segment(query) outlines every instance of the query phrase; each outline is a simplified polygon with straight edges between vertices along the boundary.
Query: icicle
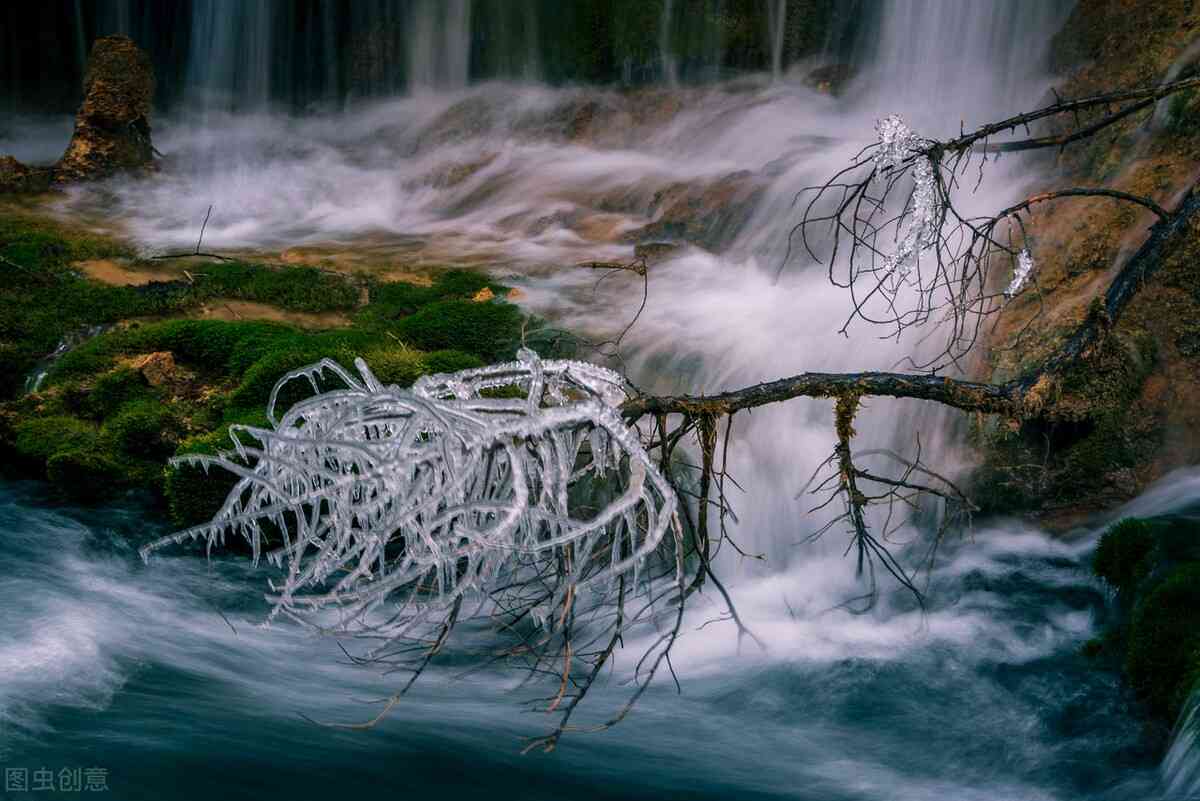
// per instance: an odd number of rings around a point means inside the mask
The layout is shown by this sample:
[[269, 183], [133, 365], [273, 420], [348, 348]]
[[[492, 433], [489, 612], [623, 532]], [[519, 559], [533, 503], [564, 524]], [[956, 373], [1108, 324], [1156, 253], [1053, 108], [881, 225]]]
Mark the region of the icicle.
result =
[[1034, 269], [1035, 265], [1031, 255], [1027, 249], [1022, 249], [1018, 255], [1017, 263], [1012, 280], [1004, 293], [1006, 298], [1011, 298], [1023, 289]]
[[913, 260], [920, 252], [936, 245], [937, 223], [943, 212], [936, 184], [934, 163], [923, 152], [926, 144], [897, 115], [891, 115], [875, 123], [879, 142], [874, 157], [876, 174], [885, 181], [893, 171], [903, 170], [911, 163], [914, 188], [906, 225], [895, 252], [884, 257], [884, 272], [895, 281], [902, 281], [908, 278], [913, 268]]

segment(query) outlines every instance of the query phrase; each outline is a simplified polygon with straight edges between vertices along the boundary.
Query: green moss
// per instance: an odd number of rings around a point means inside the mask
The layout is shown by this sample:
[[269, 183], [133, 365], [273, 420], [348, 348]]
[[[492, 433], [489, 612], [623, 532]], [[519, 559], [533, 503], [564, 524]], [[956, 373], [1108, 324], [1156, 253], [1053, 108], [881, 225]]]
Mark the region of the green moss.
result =
[[121, 451], [129, 456], [162, 460], [174, 452], [181, 425], [167, 406], [152, 400], [140, 400], [128, 403], [121, 407], [118, 412], [104, 423], [102, 433]]
[[1131, 621], [1126, 662], [1126, 671], [1131, 684], [1153, 711], [1171, 720], [1176, 716], [1195, 677], [1197, 653], [1200, 644], [1200, 563], [1187, 563], [1176, 568], [1143, 599], [1137, 604]]
[[403, 282], [376, 283], [369, 287], [369, 303], [356, 317], [360, 324], [371, 326], [383, 325], [414, 313], [424, 306], [442, 300], [469, 299], [485, 288], [491, 289], [494, 294], [507, 293], [507, 288], [490, 282], [485, 275], [471, 270], [446, 270], [437, 275], [429, 287]]
[[155, 394], [139, 370], [128, 367], [122, 367], [106, 373], [97, 378], [91, 390], [84, 395], [80, 403], [81, 408], [90, 416], [99, 419], [103, 419], [111, 415], [121, 406], [132, 401], [150, 400]]
[[1167, 117], [1170, 130], [1177, 135], [1190, 137], [1195, 135], [1200, 126], [1200, 94], [1194, 89], [1172, 95], [1167, 104], [1168, 113]]
[[1093, 558], [1093, 571], [1119, 593], [1128, 594], [1135, 590], [1138, 583], [1146, 577], [1150, 569], [1149, 558], [1156, 541], [1154, 527], [1149, 521], [1127, 517], [1111, 527], [1102, 535]]
[[207, 296], [234, 298], [264, 303], [290, 310], [317, 313], [355, 308], [358, 300], [359, 291], [347, 277], [332, 274], [310, 267], [269, 268], [262, 265], [231, 262], [206, 265], [197, 280], [197, 289]]
[[412, 315], [401, 320], [395, 328], [401, 339], [419, 348], [430, 351], [448, 349], [469, 353], [491, 362], [511, 358], [519, 344], [523, 318], [518, 308], [510, 304], [493, 302], [481, 303], [460, 300], [438, 301], [425, 306]]
[[57, 415], [56, 416], [36, 417], [19, 422], [15, 427], [15, 448], [18, 454], [27, 459], [42, 463], [46, 462], [56, 453], [65, 451], [86, 450], [93, 448], [98, 440], [98, 433], [95, 426], [73, 417]]
[[77, 500], [88, 502], [100, 501], [110, 497], [114, 488], [124, 485], [129, 476], [128, 465], [121, 465], [104, 452], [92, 449], [62, 450], [49, 458], [46, 469], [48, 479], [66, 493]]
[[376, 377], [385, 385], [409, 386], [421, 375], [428, 372], [422, 352], [411, 349], [397, 348], [371, 351], [362, 356]]
[[[371, 301], [352, 328], [313, 332], [270, 322], [173, 319], [125, 324], [102, 332], [72, 348], [52, 365], [42, 396], [8, 403], [1, 433], [6, 448], [82, 499], [91, 488], [139, 487], [162, 492], [174, 522], [189, 526], [211, 518], [237, 479], [223, 471], [163, 465], [171, 454], [213, 453], [226, 446], [231, 423], [266, 426], [265, 405], [278, 380], [289, 371], [328, 357], [350, 368], [355, 356], [363, 355], [383, 382], [407, 385], [426, 373], [458, 371], [512, 355], [524, 319], [517, 307], [499, 302], [474, 302], [469, 299], [486, 287], [499, 295], [507, 290], [473, 271], [445, 271], [429, 287], [384, 283], [371, 286]], [[0, 291], [0, 354], [0, 369], [21, 377], [44, 350], [52, 349], [74, 324], [123, 320], [149, 311], [170, 312], [207, 296], [231, 296], [307, 311], [348, 308], [358, 302], [358, 289], [350, 282], [309, 268], [278, 270], [238, 263], [206, 266], [194, 285], [159, 285], [151, 292], [96, 284], [77, 278], [64, 268], [80, 252], [50, 235], [23, 243], [22, 256], [49, 259], [62, 268], [45, 287], [30, 278], [19, 293]], [[163, 350], [196, 376], [168, 405], [137, 370], [120, 365], [122, 358]], [[288, 385], [277, 406], [282, 410], [313, 392], [306, 381]], [[5, 317], [4, 301], [15, 308], [41, 304], [37, 314], [24, 310]], [[14, 345], [8, 340], [41, 339], [36, 346]], [[186, 438], [184, 432], [206, 432]]]
[[484, 366], [484, 362], [476, 356], [456, 350], [439, 350], [425, 354], [421, 359], [423, 373], [450, 373]]
[[[181, 527], [199, 525], [211, 519], [220, 508], [239, 479], [234, 473], [218, 468], [205, 469], [195, 465], [175, 464], [167, 467], [164, 473], [163, 492], [172, 522]], [[234, 448], [230, 433], [230, 424], [226, 424], [214, 431], [182, 440], [176, 451], [176, 457], [192, 454], [211, 455], [230, 451]], [[244, 424], [266, 426], [266, 419], [244, 420]], [[252, 437], [242, 432], [240, 439], [246, 445], [256, 444]]]

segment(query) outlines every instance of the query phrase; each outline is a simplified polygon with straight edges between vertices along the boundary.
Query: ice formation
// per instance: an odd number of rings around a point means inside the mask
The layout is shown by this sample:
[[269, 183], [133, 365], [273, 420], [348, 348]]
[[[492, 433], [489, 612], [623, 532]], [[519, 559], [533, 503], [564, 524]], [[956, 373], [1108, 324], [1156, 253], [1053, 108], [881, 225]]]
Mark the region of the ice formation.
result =
[[[276, 384], [267, 412], [273, 428], [235, 427], [232, 450], [217, 456], [183, 456], [176, 462], [230, 470], [240, 479], [212, 521], [157, 541], [142, 549], [143, 559], [164, 546], [202, 538], [211, 548], [233, 534], [248, 540], [256, 563], [263, 554], [281, 573], [270, 583], [273, 612], [311, 621], [316, 610], [333, 609], [338, 622], [321, 626], [336, 633], [365, 633], [390, 642], [471, 597], [503, 605], [505, 591], [518, 594], [536, 623], [589, 590], [603, 597], [618, 576], [633, 576], [666, 537], [679, 537], [675, 494], [617, 411], [626, 383], [611, 370], [576, 361], [545, 361], [523, 348], [516, 362], [422, 378], [410, 389], [381, 385], [361, 359], [356, 360], [357, 376], [330, 359], [292, 372]], [[280, 391], [292, 381], [307, 379], [315, 392], [275, 420]], [[332, 373], [345, 387], [321, 393], [318, 381]], [[551, 589], [531, 594], [531, 580]]]
[[911, 272], [914, 258], [919, 252], [935, 245], [937, 241], [938, 221], [942, 212], [940, 199], [936, 187], [934, 165], [928, 156], [923, 154], [925, 143], [896, 115], [890, 115], [875, 123], [879, 144], [874, 156], [875, 174], [886, 179], [895, 171], [904, 170], [911, 162], [914, 187], [905, 227], [894, 252], [884, 257], [884, 273], [898, 280], [904, 280]]
[[1025, 285], [1033, 272], [1035, 266], [1030, 252], [1026, 249], [1022, 249], [1019, 253], [1017, 259], [1017, 265], [1014, 270], [1013, 278], [1004, 293], [1005, 297], [1010, 298], [1016, 295]]

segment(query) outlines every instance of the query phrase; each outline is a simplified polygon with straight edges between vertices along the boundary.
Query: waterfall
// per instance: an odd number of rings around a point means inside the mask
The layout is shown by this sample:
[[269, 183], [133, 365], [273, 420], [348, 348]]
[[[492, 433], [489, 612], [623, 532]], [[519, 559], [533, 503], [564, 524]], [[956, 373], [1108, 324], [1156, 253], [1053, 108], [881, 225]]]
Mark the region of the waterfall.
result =
[[771, 73], [777, 80], [783, 73], [783, 56], [788, 6], [788, 0], [768, 0], [768, 26], [771, 43]]
[[1061, 26], [1074, 3], [1070, 0], [1012, 0], [1006, 3], [974, 3], [955, 0], [892, 0], [868, 24], [858, 58], [865, 66], [865, 81], [876, 93], [878, 100], [919, 115], [925, 126], [938, 126], [926, 134], [956, 133], [962, 120], [969, 126], [997, 118], [1039, 99], [1035, 93], [1045, 86], [1039, 79], [1047, 70], [1050, 35]]
[[672, 44], [671, 40], [674, 0], [664, 0], [659, 26], [659, 47], [661, 55], [663, 74], [663, 80], [670, 86], [678, 86], [678, 67], [677, 62], [671, 50]]
[[222, 105], [236, 104], [244, 108], [255, 109], [265, 107], [271, 100], [271, 77], [275, 62], [274, 37], [276, 28], [269, 0], [195, 0], [193, 6], [191, 58], [189, 62], [187, 80], [188, 89], [200, 97], [201, 104], [209, 104], [215, 100]]
[[1172, 744], [1163, 764], [1164, 781], [1167, 791], [1167, 797], [1187, 801], [1200, 798], [1200, 685], [1193, 692], [1181, 715]]
[[[726, 42], [710, 20], [733, 5], [717, 0], [624, 5], [643, 14], [594, 52], [596, 63], [633, 83], [653, 74], [667, 86], [628, 92], [575, 80], [555, 46], [582, 5], [528, 0], [356, 0], [350, 3], [211, 0], [181, 2], [178, 32], [162, 29], [166, 5], [114, 0], [100, 9], [76, 0], [64, 61], [98, 30], [157, 36], [155, 57], [169, 97], [154, 134], [170, 165], [157, 175], [77, 189], [59, 203], [85, 220], [112, 220], [147, 250], [191, 248], [209, 203], [215, 206], [204, 244], [270, 260], [344, 257], [388, 277], [442, 264], [497, 265], [500, 279], [520, 287], [526, 309], [600, 341], [629, 324], [642, 298], [640, 277], [569, 265], [630, 259], [635, 241], [667, 245], [668, 254], [648, 269], [648, 303], [621, 343], [625, 369], [647, 392], [713, 392], [806, 371], [888, 369], [937, 342], [880, 340], [869, 326], [839, 334], [850, 301], [792, 238], [796, 189], [822, 182], [872, 140], [875, 119], [896, 112], [923, 135], [937, 136], [1029, 107], [1044, 93], [1049, 39], [1071, 5], [1067, 0], [893, 0], [867, 4], [851, 58], [859, 75], [837, 99], [784, 79], [802, 4], [763, 0], [745, 38]], [[1160, 777], [1154, 765], [1123, 786], [1139, 732], [1105, 674], [1078, 666], [1101, 601], [1086, 572], [1091, 542], [1055, 539], [1018, 522], [990, 523], [937, 566], [925, 615], [886, 595], [870, 616], [852, 617], [835, 607], [861, 591], [840, 530], [806, 541], [826, 521], [798, 491], [835, 444], [829, 400], [799, 400], [734, 416], [730, 438], [731, 534], [748, 559], [725, 546], [717, 559], [741, 615], [772, 644], [770, 654], [742, 652], [715, 593], [700, 595], [673, 665], [686, 691], [653, 687], [627, 722], [554, 761], [476, 759], [514, 733], [506, 680], [484, 672], [452, 685], [453, 660], [440, 664], [372, 738], [325, 738], [296, 717], [353, 720], [364, 708], [344, 699], [384, 696], [375, 677], [346, 664], [331, 642], [295, 637], [287, 625], [259, 634], [260, 587], [238, 560], [215, 562], [222, 586], [201, 562], [181, 557], [147, 569], [83, 550], [83, 544], [111, 534], [0, 497], [0, 537], [13, 567], [0, 620], [0, 726], [46, 743], [34, 758], [0, 757], [7, 764], [115, 764], [114, 780], [188, 753], [216, 763], [277, 769], [281, 791], [301, 798], [304, 783], [361, 778], [443, 792], [477, 792], [483, 775], [493, 793], [558, 798], [595, 786], [623, 797], [664, 797], [677, 785], [716, 787], [707, 797], [902, 798], [1149, 798]], [[938, 471], [953, 475], [963, 467], [955, 414], [927, 402], [877, 399], [856, 419], [855, 449], [920, 450]], [[1193, 697], [1161, 772], [1173, 798], [1200, 796], [1200, 701]], [[1005, 157], [962, 202], [966, 213], [1002, 207], [1027, 187], [1022, 159]], [[744, 47], [758, 47], [757, 74], [711, 87], [693, 80]], [[199, 740], [176, 741], [177, 675], [185, 676]], [[231, 586], [247, 595], [230, 622], [217, 618]], [[448, 743], [464, 757], [460, 771], [431, 756]], [[664, 211], [676, 195], [699, 209], [677, 219]], [[144, 538], [145, 514], [130, 511], [128, 526]], [[155, 793], [165, 774], [154, 769], [140, 792]], [[1061, 733], [1087, 709], [1088, 730]], [[62, 709], [73, 705], [89, 710], [77, 724]]]
[[415, 91], [452, 90], [466, 87], [469, 75], [471, 0], [416, 0], [413, 6], [408, 38], [410, 87]]

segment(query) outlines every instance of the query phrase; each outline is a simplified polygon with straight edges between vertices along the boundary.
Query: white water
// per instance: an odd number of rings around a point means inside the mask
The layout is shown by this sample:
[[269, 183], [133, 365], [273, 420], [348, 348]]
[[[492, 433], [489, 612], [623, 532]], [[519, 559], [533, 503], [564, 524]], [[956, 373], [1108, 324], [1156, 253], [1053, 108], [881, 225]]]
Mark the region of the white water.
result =
[[[699, 627], [719, 610], [697, 605], [672, 660], [683, 694], [668, 681], [656, 684], [625, 723], [609, 733], [569, 737], [554, 757], [517, 757], [521, 736], [540, 734], [546, 722], [538, 715], [513, 716], [514, 704], [539, 690], [516, 691], [513, 675], [486, 671], [462, 679], [452, 661], [436, 666], [376, 732], [339, 732], [315, 728], [297, 716], [346, 721], [369, 716], [396, 681], [339, 661], [335, 644], [285, 626], [257, 628], [265, 610], [245, 560], [166, 556], [142, 567], [123, 537], [153, 537], [137, 507], [66, 513], [45, 510], [30, 488], [0, 486], [0, 546], [11, 560], [0, 593], [7, 614], [0, 619], [0, 765], [82, 764], [107, 766], [119, 798], [255, 798], [266, 773], [276, 791], [295, 798], [397, 785], [459, 797], [654, 798], [691, 786], [695, 798], [908, 799], [1126, 799], [1163, 797], [1154, 765], [1131, 758], [1140, 735], [1112, 676], [1077, 656], [1104, 598], [1086, 568], [1096, 531], [1063, 542], [1016, 523], [987, 526], [968, 543], [952, 544], [932, 578], [934, 604], [926, 615], [900, 610], [866, 618], [810, 606], [809, 598], [842, 591], [834, 576], [783, 574], [740, 588], [741, 612], [771, 648], [736, 650], [730, 631]], [[1173, 513], [1200, 501], [1200, 472], [1172, 476], [1115, 516]], [[614, 675], [595, 690], [596, 716], [609, 711], [627, 692], [620, 684], [642, 643], [631, 642]], [[172, 778], [194, 769], [199, 779], [181, 783]]]
[[[497, 83], [451, 92], [423, 92], [337, 114], [294, 118], [265, 113], [173, 118], [163, 122], [155, 140], [170, 159], [161, 175], [148, 181], [113, 183], [103, 195], [81, 189], [68, 211], [89, 213], [98, 201], [148, 248], [191, 247], [210, 203], [214, 208], [205, 235], [205, 246], [278, 252], [294, 246], [369, 254], [367, 265], [400, 268], [413, 263], [478, 263], [514, 276], [533, 310], [600, 340], [631, 319], [641, 290], [631, 275], [609, 278], [595, 291], [596, 272], [569, 266], [578, 261], [629, 259], [636, 239], [664, 237], [638, 231], [656, 221], [661, 193], [719, 191], [758, 197], [701, 240], [707, 248], [686, 248], [651, 270], [648, 308], [625, 340], [627, 365], [636, 383], [664, 390], [716, 391], [807, 370], [889, 369], [915, 351], [923, 333], [897, 343], [859, 325], [848, 338], [837, 333], [850, 310], [848, 295], [828, 285], [824, 268], [797, 252], [775, 283], [798, 212], [793, 202], [797, 188], [818, 184], [871, 140], [876, 118], [900, 112], [922, 133], [940, 134], [1034, 105], [1049, 83], [1035, 68], [1065, 8], [1062, 4], [1017, 2], [1004, 8], [915, 0], [887, 6], [861, 77], [839, 101], [792, 82], [750, 82], [632, 94]], [[731, 458], [734, 474], [750, 494], [739, 504], [738, 540], [748, 549], [770, 555], [768, 573], [792, 564], [832, 575], [844, 590], [849, 565], [831, 565], [792, 544], [821, 524], [794, 495], [832, 446], [830, 405], [823, 402], [798, 402], [740, 419]], [[890, 447], [913, 454], [918, 443], [952, 473], [958, 468], [950, 417], [922, 403], [872, 403], [858, 419], [859, 448]], [[991, 165], [981, 192], [959, 199], [967, 211], [1002, 208], [1026, 183], [1018, 159]], [[459, 66], [429, 74], [430, 87], [458, 81]], [[722, 200], [701, 208], [699, 224], [737, 204]], [[466, 175], [457, 184], [438, 177], [457, 167]], [[459, 27], [442, 25], [439, 36], [460, 37]], [[775, 29], [782, 35], [785, 9], [777, 7]], [[934, 49], [933, 42], [967, 42], [968, 46]]]

